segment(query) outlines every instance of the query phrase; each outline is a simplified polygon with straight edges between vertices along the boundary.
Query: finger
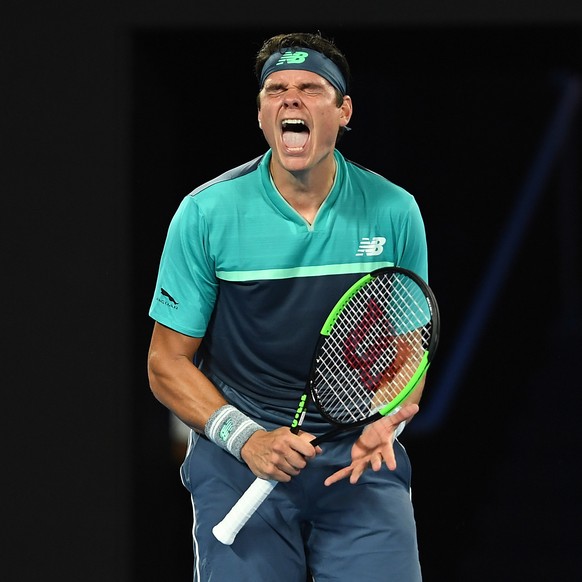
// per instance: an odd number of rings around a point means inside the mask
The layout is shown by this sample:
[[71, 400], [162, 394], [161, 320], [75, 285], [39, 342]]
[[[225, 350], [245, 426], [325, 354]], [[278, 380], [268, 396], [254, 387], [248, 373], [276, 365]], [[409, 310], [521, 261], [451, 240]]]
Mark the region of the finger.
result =
[[258, 471], [254, 474], [258, 477], [268, 480], [275, 480], [281, 482], [289, 482], [293, 476], [277, 468], [267, 472], [263, 471]]
[[397, 466], [396, 459], [392, 456], [391, 458], [385, 458], [385, 464], [388, 469], [392, 471], [396, 470]]
[[340, 470], [328, 477], [324, 482], [324, 486], [329, 486], [349, 476], [353, 470], [351, 466]]
[[282, 469], [294, 476], [300, 473], [307, 465], [307, 463], [304, 457], [298, 454], [294, 454], [284, 458], [284, 464], [282, 465]]
[[397, 423], [399, 423], [405, 420], [409, 420], [416, 415], [419, 410], [419, 406], [415, 403], [411, 403], [402, 407], [398, 412], [390, 417]]
[[316, 438], [309, 433], [304, 432], [300, 431], [297, 436], [300, 438], [294, 440], [292, 446], [294, 450], [295, 450], [304, 457], [308, 459], [312, 458], [321, 453], [322, 451], [319, 446], [314, 447], [310, 442]]
[[309, 459], [301, 453], [294, 450], [290, 450], [285, 458], [290, 464], [299, 469], [303, 469], [307, 464]]
[[367, 461], [366, 463], [359, 463], [354, 467], [349, 480], [351, 485], [352, 484], [356, 484], [361, 476], [365, 471], [368, 465]]
[[395, 470], [397, 465], [394, 450], [392, 444], [387, 444], [382, 450], [381, 455], [387, 468], [391, 470]]
[[383, 459], [382, 454], [378, 453], [378, 454], [373, 456], [370, 461], [370, 465], [373, 471], [377, 472], [378, 471], [382, 468], [382, 463]]

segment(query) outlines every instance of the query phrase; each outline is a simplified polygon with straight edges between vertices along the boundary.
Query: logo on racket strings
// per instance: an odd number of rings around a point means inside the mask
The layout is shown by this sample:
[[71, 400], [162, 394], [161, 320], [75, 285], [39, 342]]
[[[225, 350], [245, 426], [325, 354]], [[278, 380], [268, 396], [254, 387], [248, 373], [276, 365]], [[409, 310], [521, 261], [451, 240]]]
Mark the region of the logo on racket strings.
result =
[[[368, 299], [365, 312], [356, 326], [346, 337], [343, 348], [343, 355], [348, 366], [359, 373], [361, 383], [369, 391], [376, 392], [382, 384], [392, 381], [409, 355], [410, 347], [403, 339], [396, 336], [380, 305], [373, 299]], [[377, 333], [385, 329], [385, 334]]]

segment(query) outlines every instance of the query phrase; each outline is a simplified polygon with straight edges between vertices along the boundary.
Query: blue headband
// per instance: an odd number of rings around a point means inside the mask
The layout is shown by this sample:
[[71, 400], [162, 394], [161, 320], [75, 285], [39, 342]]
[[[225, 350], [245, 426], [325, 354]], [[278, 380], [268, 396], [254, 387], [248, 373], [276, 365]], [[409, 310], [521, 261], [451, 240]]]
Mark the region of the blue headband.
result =
[[301, 47], [285, 47], [284, 53], [278, 51], [272, 54], [265, 63], [262, 70], [260, 80], [260, 89], [264, 86], [265, 81], [269, 75], [279, 70], [306, 70], [317, 74], [329, 81], [342, 95], [346, 95], [347, 89], [345, 78], [335, 63], [330, 59], [318, 51]]

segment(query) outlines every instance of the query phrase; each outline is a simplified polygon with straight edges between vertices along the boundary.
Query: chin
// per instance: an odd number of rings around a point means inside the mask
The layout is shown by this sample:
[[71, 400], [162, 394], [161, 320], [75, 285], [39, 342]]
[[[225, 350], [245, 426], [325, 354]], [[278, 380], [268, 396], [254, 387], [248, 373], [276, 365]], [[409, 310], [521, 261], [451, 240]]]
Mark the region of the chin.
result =
[[295, 152], [291, 153], [284, 151], [285, 152], [277, 151], [277, 161], [283, 168], [289, 171], [298, 171], [307, 169], [309, 165], [309, 154], [306, 152]]

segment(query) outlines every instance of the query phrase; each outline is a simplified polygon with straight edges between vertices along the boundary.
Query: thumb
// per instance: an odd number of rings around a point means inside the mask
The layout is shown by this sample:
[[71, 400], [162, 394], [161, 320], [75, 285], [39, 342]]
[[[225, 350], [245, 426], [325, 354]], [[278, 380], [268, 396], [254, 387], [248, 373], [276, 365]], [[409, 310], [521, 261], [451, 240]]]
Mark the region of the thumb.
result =
[[395, 424], [412, 419], [419, 411], [419, 406], [415, 403], [410, 403], [412, 404], [407, 404], [400, 408], [397, 408], [396, 411], [389, 415], [388, 416]]

